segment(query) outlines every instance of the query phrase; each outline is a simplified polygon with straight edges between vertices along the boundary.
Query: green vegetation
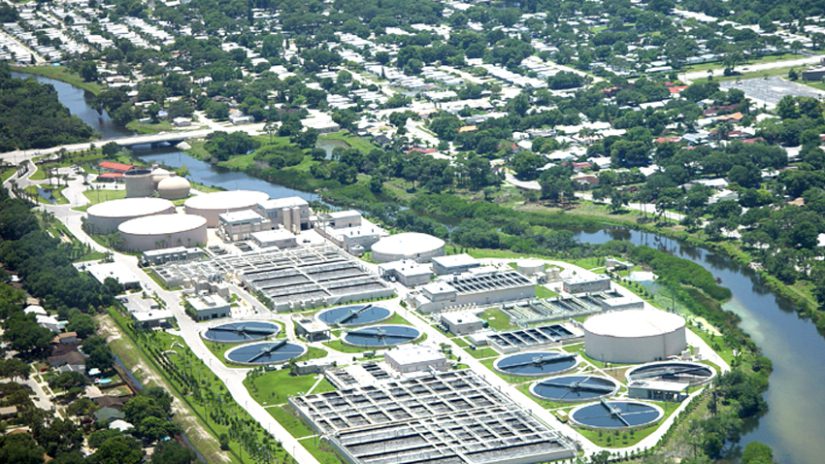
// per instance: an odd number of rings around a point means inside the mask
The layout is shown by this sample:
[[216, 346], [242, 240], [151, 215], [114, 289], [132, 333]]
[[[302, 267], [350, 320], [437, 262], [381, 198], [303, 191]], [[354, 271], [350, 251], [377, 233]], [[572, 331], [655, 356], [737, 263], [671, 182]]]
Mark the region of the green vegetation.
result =
[[13, 71], [46, 77], [64, 82], [87, 91], [95, 95], [99, 94], [104, 89], [101, 85], [95, 82], [89, 82], [84, 80], [80, 75], [69, 69], [63, 66], [43, 65], [41, 66], [11, 67]]
[[516, 326], [511, 322], [510, 318], [503, 310], [496, 308], [489, 308], [480, 313], [479, 317], [488, 323], [488, 326], [492, 329], [498, 331], [505, 331], [514, 329]]
[[84, 195], [89, 201], [91, 205], [117, 199], [122, 199], [126, 197], [126, 192], [125, 187], [117, 190], [107, 189], [101, 189], [87, 190], [83, 192]]
[[39, 83], [33, 79], [19, 79], [11, 77], [9, 67], [3, 64], [0, 68], [0, 86], [3, 90], [4, 99], [0, 104], [0, 152], [10, 151], [18, 149], [43, 148], [89, 140], [93, 134], [93, 130], [77, 117], [71, 115], [59, 102], [53, 88]]
[[266, 371], [256, 369], [250, 372], [243, 382], [255, 400], [265, 406], [285, 404], [289, 396], [327, 392], [335, 389], [322, 375], [291, 375], [289, 368]]
[[293, 462], [286, 452], [275, 443], [274, 439], [231, 398], [225, 386], [203, 362], [197, 358], [180, 338], [164, 332], [135, 330], [129, 319], [117, 309], [111, 307], [109, 314], [115, 321], [121, 330], [140, 350], [143, 355], [175, 392], [178, 397], [187, 403], [192, 410], [216, 437], [226, 437], [229, 449], [239, 461], [241, 454], [263, 460], [280, 459]]
[[155, 123], [144, 123], [134, 120], [125, 125], [126, 129], [141, 134], [153, 134], [161, 132], [166, 132], [175, 130], [175, 128], [169, 121], [162, 121]]
[[558, 296], [558, 293], [554, 291], [549, 289], [543, 285], [536, 285], [536, 297], [540, 299], [546, 299], [556, 297]]

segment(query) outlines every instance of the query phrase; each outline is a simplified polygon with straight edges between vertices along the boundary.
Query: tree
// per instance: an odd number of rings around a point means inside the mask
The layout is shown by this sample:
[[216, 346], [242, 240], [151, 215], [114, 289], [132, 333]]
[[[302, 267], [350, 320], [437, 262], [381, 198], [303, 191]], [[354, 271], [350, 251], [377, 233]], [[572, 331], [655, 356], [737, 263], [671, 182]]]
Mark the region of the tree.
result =
[[83, 431], [69, 419], [57, 418], [47, 425], [42, 423], [37, 423], [34, 428], [34, 437], [50, 456], [57, 456], [61, 454], [79, 450], [83, 442]]
[[308, 127], [308, 129], [293, 135], [291, 141], [300, 147], [305, 149], [309, 149], [315, 147], [320, 133], [316, 130]]
[[49, 330], [38, 325], [35, 320], [34, 316], [19, 312], [9, 317], [6, 322], [3, 338], [10, 342], [12, 349], [25, 353], [37, 353], [44, 352], [50, 345], [52, 334]]
[[29, 434], [22, 433], [20, 434], [11, 434], [0, 437], [0, 462], [19, 464], [43, 464], [43, 459], [44, 451]]
[[544, 157], [528, 151], [520, 151], [513, 156], [510, 164], [517, 178], [523, 180], [534, 180], [538, 178], [539, 174], [538, 169], [542, 167], [546, 164], [546, 160]]
[[194, 463], [196, 458], [194, 453], [187, 448], [172, 440], [168, 440], [158, 444], [152, 457], [151, 462], [153, 464], [189, 464]]
[[574, 193], [574, 187], [571, 179], [572, 169], [564, 166], [555, 166], [544, 171], [540, 177], [539, 181], [541, 188], [541, 198], [557, 203], [559, 202], [572, 200]]
[[743, 452], [741, 464], [772, 464], [776, 461], [774, 461], [772, 449], [767, 445], [760, 442], [755, 441], [747, 444]]
[[120, 434], [104, 441], [89, 458], [89, 462], [93, 464], [136, 464], [140, 463], [143, 457], [143, 453], [142, 448], [139, 442], [133, 438], [122, 434]]
[[85, 61], [81, 63], [79, 72], [84, 81], [89, 82], [98, 81], [98, 72], [96, 63], [93, 61]]
[[0, 378], [6, 378], [17, 379], [15, 378], [27, 379], [31, 371], [31, 366], [27, 363], [16, 358], [5, 359], [0, 360]]
[[94, 334], [97, 328], [97, 325], [93, 317], [76, 309], [72, 309], [69, 314], [66, 330], [76, 332], [80, 338], [86, 338]]
[[153, 442], [165, 437], [170, 436], [177, 432], [178, 430], [177, 426], [166, 418], [152, 417], [146, 417], [137, 425], [136, 430], [138, 436], [149, 442]]

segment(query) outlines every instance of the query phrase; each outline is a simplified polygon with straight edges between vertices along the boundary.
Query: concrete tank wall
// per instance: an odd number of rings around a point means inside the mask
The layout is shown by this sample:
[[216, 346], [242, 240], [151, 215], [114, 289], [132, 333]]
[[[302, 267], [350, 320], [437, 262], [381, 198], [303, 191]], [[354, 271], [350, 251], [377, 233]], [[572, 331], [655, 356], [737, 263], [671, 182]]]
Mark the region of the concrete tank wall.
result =
[[153, 195], [155, 191], [155, 185], [151, 171], [147, 169], [134, 169], [125, 173], [123, 177], [127, 192], [126, 198], [143, 197], [148, 197]]
[[678, 355], [687, 347], [685, 327], [683, 326], [673, 331], [655, 335], [640, 337], [621, 337], [597, 334], [585, 330], [585, 346], [587, 355], [600, 361], [618, 363], [641, 363], [665, 359], [670, 356]]

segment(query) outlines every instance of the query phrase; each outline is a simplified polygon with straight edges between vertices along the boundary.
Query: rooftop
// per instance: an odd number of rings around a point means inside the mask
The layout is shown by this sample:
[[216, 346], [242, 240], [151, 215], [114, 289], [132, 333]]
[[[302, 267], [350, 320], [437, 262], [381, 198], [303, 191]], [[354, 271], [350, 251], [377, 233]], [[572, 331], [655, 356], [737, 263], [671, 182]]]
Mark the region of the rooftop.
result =
[[618, 337], [640, 337], [653, 336], [672, 332], [685, 326], [685, 320], [679, 315], [658, 310], [627, 310], [608, 312], [592, 316], [584, 322], [584, 329], [594, 334]]

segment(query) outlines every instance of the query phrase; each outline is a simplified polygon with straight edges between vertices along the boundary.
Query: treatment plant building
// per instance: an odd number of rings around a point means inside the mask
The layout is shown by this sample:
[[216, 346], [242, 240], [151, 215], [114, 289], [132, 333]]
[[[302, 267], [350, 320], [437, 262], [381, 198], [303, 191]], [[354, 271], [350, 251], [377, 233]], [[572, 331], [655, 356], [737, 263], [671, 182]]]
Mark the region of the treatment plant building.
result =
[[585, 335], [585, 347], [587, 355], [600, 361], [618, 363], [641, 363], [665, 359], [682, 353], [687, 347], [684, 317], [659, 310], [625, 310], [607, 312], [590, 317], [583, 324]]

